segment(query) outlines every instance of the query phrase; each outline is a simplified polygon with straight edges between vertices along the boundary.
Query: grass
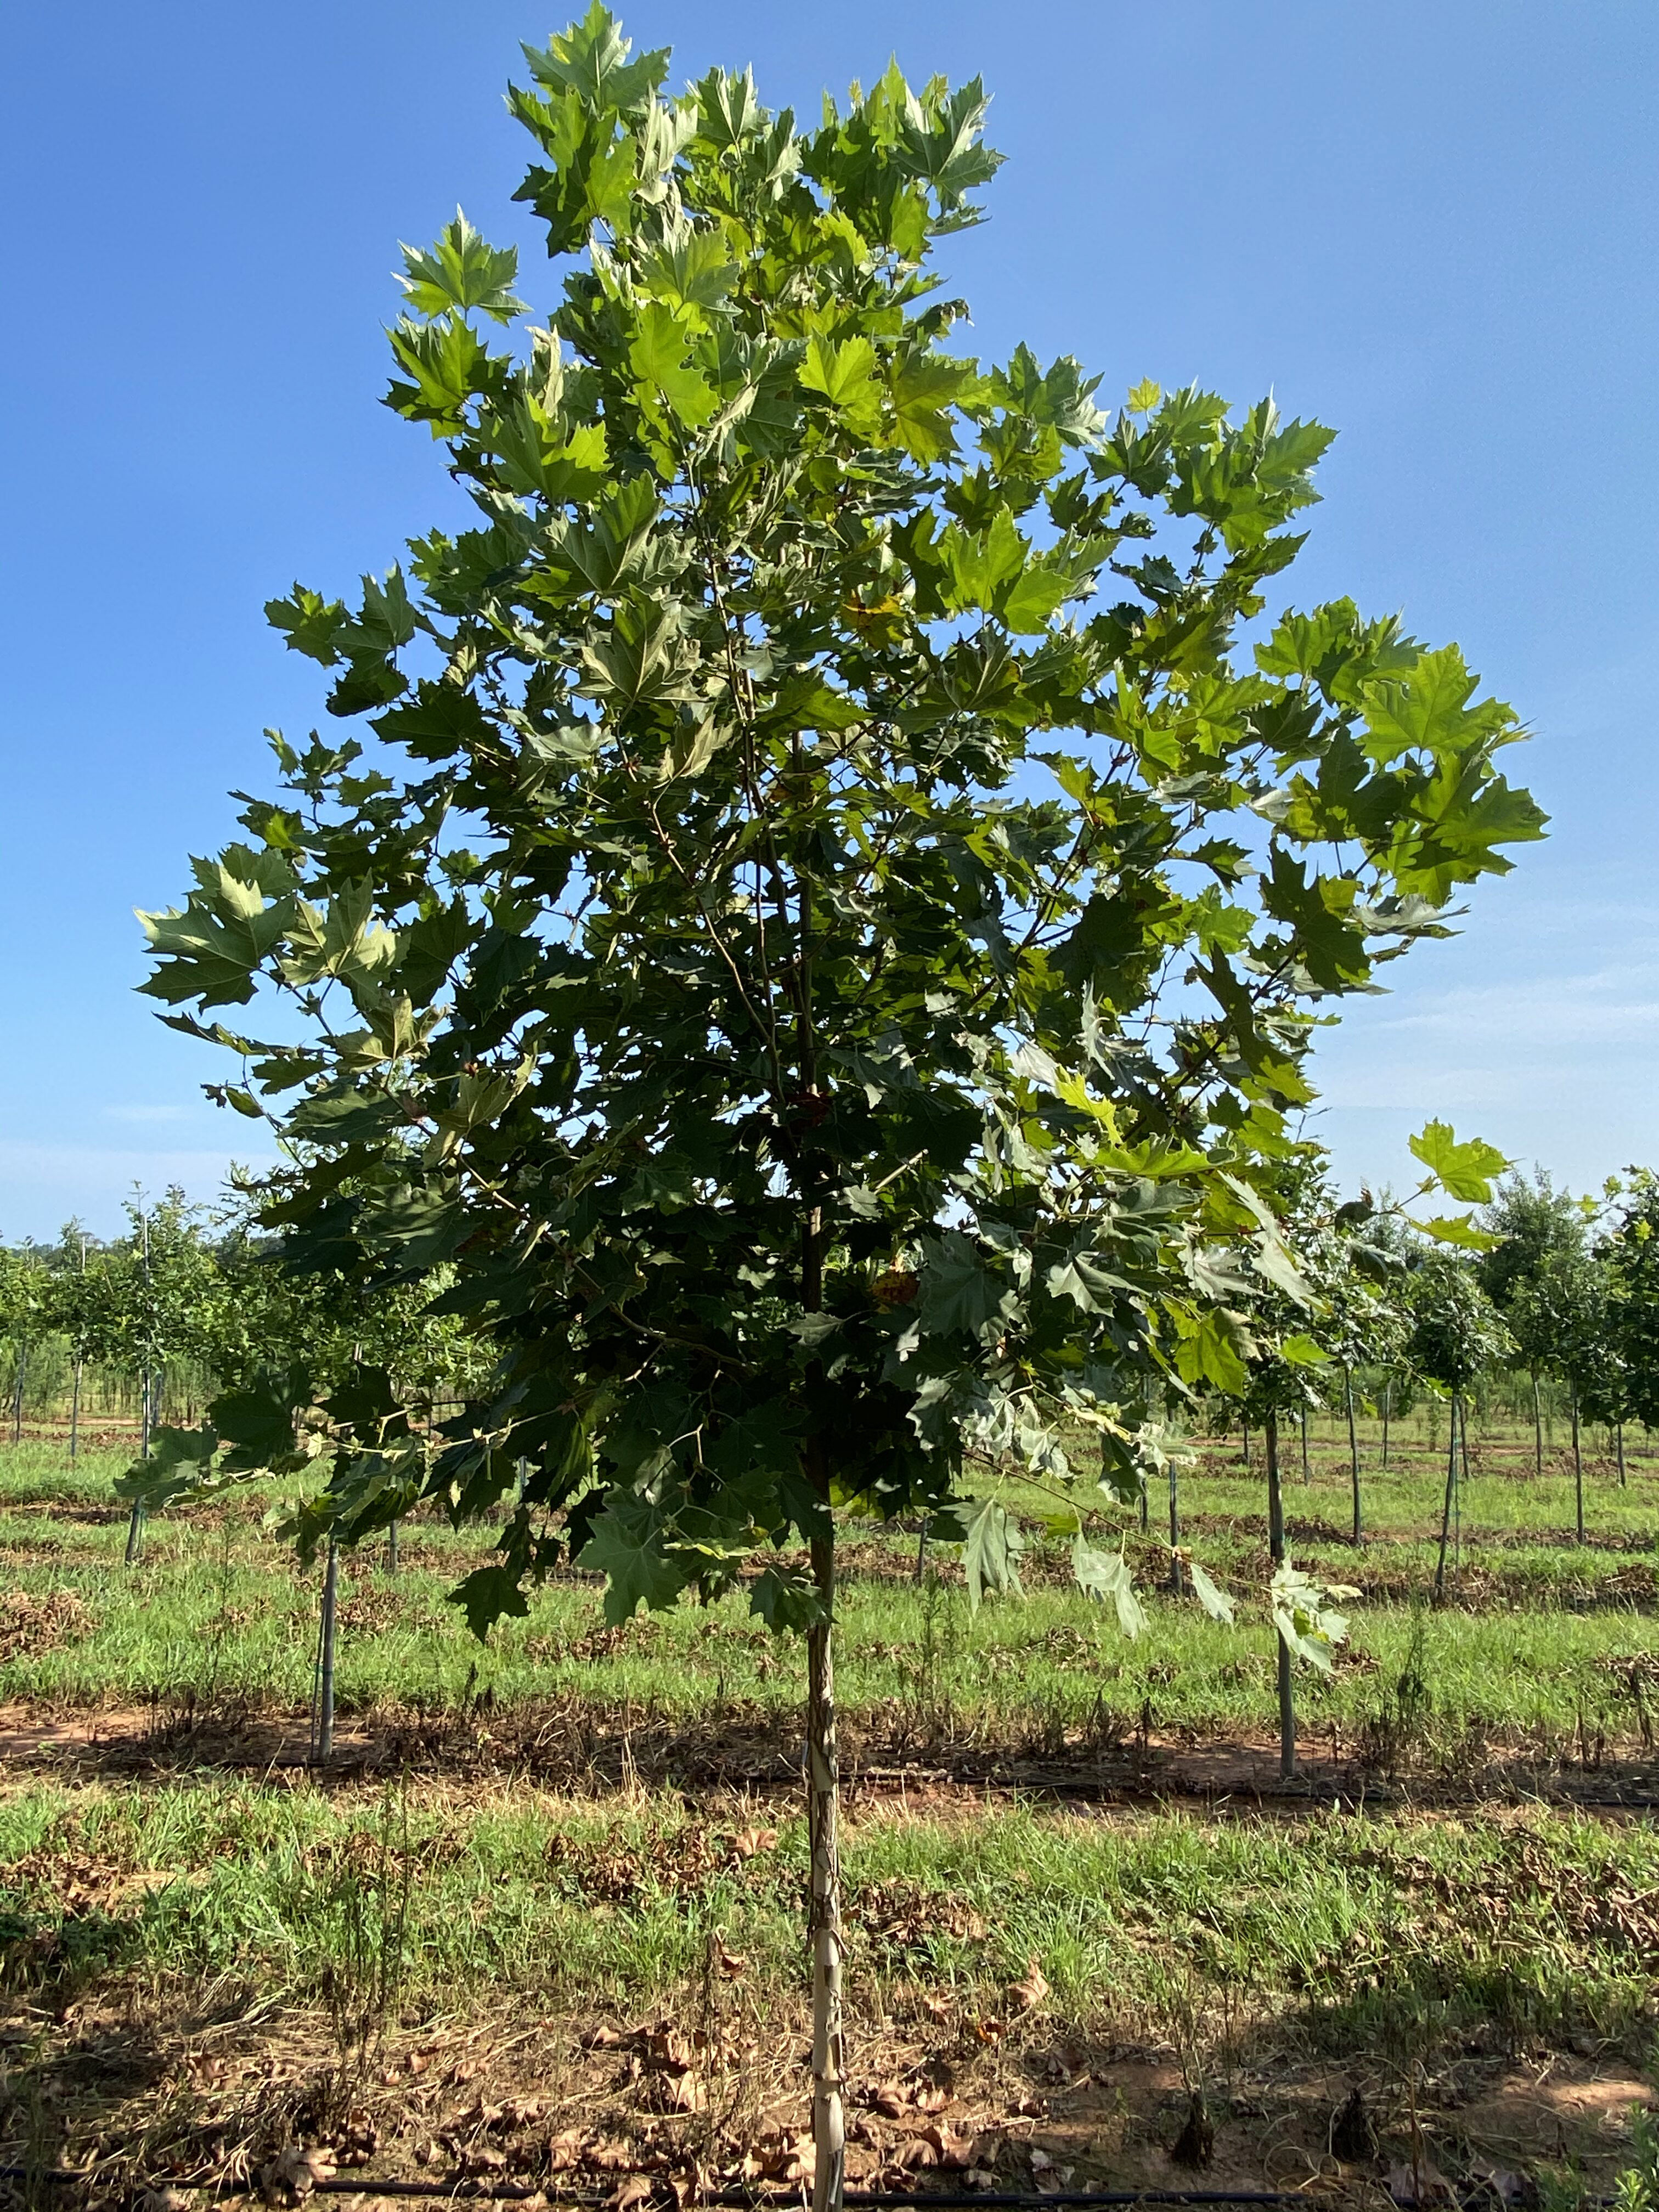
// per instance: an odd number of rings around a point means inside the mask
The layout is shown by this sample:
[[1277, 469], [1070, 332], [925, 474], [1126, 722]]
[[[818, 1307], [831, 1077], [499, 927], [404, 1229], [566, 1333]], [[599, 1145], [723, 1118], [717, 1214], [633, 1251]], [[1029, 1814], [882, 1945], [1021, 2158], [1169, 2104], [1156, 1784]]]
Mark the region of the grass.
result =
[[[901, 2117], [859, 2104], [864, 2179], [914, 2170], [921, 2094], [1006, 2185], [1030, 2185], [1032, 2110], [1085, 2178], [1168, 2185], [1166, 2107], [1200, 2084], [1229, 2084], [1218, 2156], [1231, 2185], [1277, 2185], [1288, 2145], [1310, 2172], [1328, 2158], [1328, 2081], [1364, 2081], [1395, 2158], [1432, 2142], [1449, 2170], [1485, 2137], [1464, 2115], [1477, 2087], [1571, 2079], [1576, 2094], [1648, 2064], [1659, 2019], [1659, 1832], [1541, 1805], [1376, 1809], [1205, 1818], [1165, 1808], [1081, 1814], [926, 1782], [929, 1745], [1075, 1761], [1139, 1729], [1204, 1742], [1267, 1730], [1274, 1713], [1272, 1637], [1261, 1603], [1261, 1478], [1211, 1451], [1183, 1490], [1194, 1551], [1246, 1597], [1231, 1632], [1156, 1588], [1167, 1559], [1121, 1512], [1102, 1517], [1136, 1560], [1151, 1619], [1133, 1644], [1066, 1583], [1065, 1550], [1026, 1492], [1028, 1596], [970, 1609], [952, 1558], [914, 1582], [915, 1532], [852, 1531], [839, 1613], [838, 1687], [852, 1757], [921, 1747], [905, 1793], [854, 1797], [845, 1842], [853, 2068]], [[799, 2113], [805, 1844], [792, 1791], [757, 1797], [718, 1782], [607, 1787], [598, 1767], [562, 1795], [514, 1765], [446, 1762], [440, 1731], [419, 1768], [391, 1784], [157, 1758], [135, 1774], [90, 1758], [15, 1763], [0, 1779], [0, 2147], [24, 2162], [107, 2158], [122, 2176], [244, 2170], [288, 2140], [376, 2142], [379, 2170], [472, 2157], [503, 2110], [539, 2113], [508, 2165], [539, 2179], [565, 2121], [584, 2185], [611, 2190], [617, 2160], [725, 2179], [783, 2173]], [[1562, 1541], [1563, 1479], [1481, 1472], [1464, 1492], [1464, 1569], [1450, 1605], [1425, 1608], [1439, 1479], [1426, 1445], [1367, 1486], [1372, 1543], [1345, 1544], [1347, 1468], [1328, 1450], [1286, 1484], [1296, 1555], [1369, 1586], [1335, 1677], [1298, 1679], [1306, 1733], [1410, 1748], [1456, 1791], [1495, 1738], [1583, 1755], [1641, 1749], [1659, 1700], [1650, 1562], [1659, 1468], [1635, 1459], [1624, 1492], [1595, 1477], [1599, 1550]], [[121, 1565], [126, 1523], [108, 1488], [120, 1460], [29, 1446], [0, 1455], [0, 1699], [33, 1709], [161, 1707], [295, 1716], [310, 1695], [317, 1595], [261, 1526], [258, 1502], [153, 1522], [139, 1568]], [[488, 1540], [417, 1516], [394, 1579], [379, 1552], [346, 1563], [337, 1685], [344, 1724], [426, 1713], [511, 1739], [512, 1718], [724, 1730], [793, 1744], [804, 1691], [799, 1653], [748, 1615], [742, 1595], [607, 1629], [591, 1578], [556, 1579], [480, 1648], [445, 1596]], [[1569, 2142], [1553, 2106], [1540, 2159]], [[441, 2085], [419, 2070], [441, 2048]]]
[[[1462, 1568], [1450, 1607], [1425, 1613], [1437, 1481], [1419, 1470], [1370, 1477], [1374, 1536], [1364, 1550], [1297, 1533], [1299, 1522], [1328, 1530], [1346, 1497], [1346, 1471], [1325, 1465], [1287, 1490], [1296, 1557], [1362, 1586], [1347, 1649], [1332, 1680], [1304, 1672], [1298, 1698], [1307, 1726], [1352, 1740], [1377, 1722], [1415, 1653], [1426, 1687], [1419, 1724], [1443, 1754], [1480, 1733], [1548, 1745], [1646, 1740], [1659, 1713], [1652, 1650], [1652, 1567], [1642, 1553], [1538, 1540], [1560, 1507], [1559, 1480], [1478, 1477], [1465, 1490]], [[912, 1583], [913, 1538], [860, 1537], [849, 1552], [840, 1616], [839, 1691], [846, 1715], [871, 1727], [1040, 1741], [1081, 1730], [1158, 1729], [1212, 1736], [1267, 1729], [1273, 1719], [1273, 1643], [1264, 1609], [1259, 1480], [1212, 1460], [1185, 1485], [1194, 1552], [1246, 1597], [1237, 1627], [1226, 1630], [1158, 1587], [1167, 1556], [1121, 1514], [1115, 1517], [1147, 1589], [1148, 1632], [1133, 1644], [1068, 1584], [1065, 1541], [1032, 1525], [1025, 1601], [993, 1601], [971, 1614], [954, 1564], [933, 1555], [943, 1584]], [[16, 1619], [0, 1644], [0, 1698], [78, 1707], [185, 1698], [198, 1707], [228, 1700], [259, 1710], [303, 1708], [311, 1692], [317, 1593], [263, 1529], [253, 1502], [204, 1520], [184, 1515], [152, 1522], [138, 1570], [120, 1565], [125, 1523], [108, 1490], [114, 1468], [84, 1459], [72, 1478], [48, 1449], [0, 1453], [0, 1547], [9, 1558]], [[503, 1622], [481, 1649], [445, 1595], [488, 1540], [422, 1517], [404, 1528], [402, 1573], [393, 1579], [379, 1549], [345, 1563], [338, 1667], [342, 1716], [463, 1711], [485, 1697], [499, 1708], [569, 1698], [678, 1717], [737, 1710], [787, 1717], [801, 1703], [800, 1655], [750, 1617], [741, 1595], [606, 1631], [591, 1579], [568, 1576], [534, 1595], [527, 1620]], [[1643, 1462], [1626, 1488], [1597, 1498], [1625, 1542], [1652, 1538], [1659, 1475]]]
[[[1408, 1817], [1286, 1827], [1154, 1815], [1110, 1822], [1015, 1808], [949, 1820], [884, 1814], [852, 1824], [844, 1850], [854, 2002], [878, 2018], [902, 1982], [945, 1990], [958, 2007], [993, 2010], [1035, 1959], [1051, 1989], [1056, 2021], [1100, 2037], [1145, 2026], [1178, 1964], [1208, 2002], [1227, 1992], [1322, 2038], [1495, 2025], [1516, 2044], [1594, 2030], [1614, 2042], [1650, 2033], [1659, 1937], [1659, 1837], [1647, 1826], [1611, 1831], [1583, 1820], [1536, 1810], [1474, 1826]], [[427, 2012], [483, 1990], [520, 1992], [599, 2016], [656, 2006], [700, 1974], [714, 1930], [761, 1987], [795, 1984], [806, 1841], [799, 1820], [762, 1830], [737, 1807], [718, 1824], [659, 1799], [592, 1808], [526, 1792], [425, 1804], [216, 1779], [183, 1785], [25, 1790], [0, 1802], [0, 1905], [13, 1937], [12, 1986], [79, 1985], [110, 1966], [257, 1990], [266, 2001], [314, 2001], [342, 1966], [342, 1901], [353, 1869], [404, 1921], [403, 2002]], [[394, 1849], [375, 1855], [386, 1802]]]

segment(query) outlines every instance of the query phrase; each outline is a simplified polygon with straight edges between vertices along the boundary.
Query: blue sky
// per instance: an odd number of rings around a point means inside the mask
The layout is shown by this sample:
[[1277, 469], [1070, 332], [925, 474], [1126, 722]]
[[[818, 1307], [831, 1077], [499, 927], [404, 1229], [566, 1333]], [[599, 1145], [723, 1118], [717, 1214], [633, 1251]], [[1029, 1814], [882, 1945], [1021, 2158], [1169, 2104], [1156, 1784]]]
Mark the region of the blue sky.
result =
[[[1513, 763], [1554, 817], [1552, 840], [1479, 895], [1458, 941], [1420, 948], [1321, 1046], [1325, 1135], [1346, 1181], [1406, 1179], [1405, 1133], [1437, 1112], [1585, 1188], [1630, 1160], [1659, 1157], [1659, 898], [1650, 670], [1659, 645], [1654, 417], [1659, 346], [1659, 13], [1645, 0], [1345, 7], [1325, 1], [927, 1], [809, 9], [753, 0], [651, 0], [625, 15], [637, 41], [676, 47], [674, 79], [751, 60], [768, 103], [805, 108], [896, 54], [911, 76], [984, 75], [1006, 167], [988, 196], [993, 221], [951, 251], [981, 356], [1073, 351], [1104, 375], [1104, 401], [1144, 375], [1279, 401], [1339, 428], [1309, 549], [1287, 580], [1302, 603], [1345, 592], [1434, 641], [1451, 636], [1538, 734]], [[515, 0], [291, 0], [276, 12], [171, 0], [144, 9], [92, 3], [20, 10], [8, 28], [9, 125], [0, 161], [13, 235], [11, 339], [0, 361], [9, 457], [0, 659], [0, 1238], [49, 1235], [71, 1211], [107, 1232], [132, 1182], [210, 1195], [246, 1131], [199, 1098], [214, 1056], [161, 1028], [133, 988], [144, 972], [133, 910], [180, 896], [188, 852], [216, 848], [232, 828], [228, 788], [264, 787], [264, 724], [301, 732], [321, 715], [320, 686], [263, 623], [262, 602], [298, 577], [337, 592], [445, 511], [435, 451], [378, 405], [398, 239], [425, 244], [460, 203], [488, 235], [525, 248], [520, 289], [541, 307], [555, 289], [530, 224], [508, 203], [526, 153], [499, 99], [520, 40], [557, 27]]]

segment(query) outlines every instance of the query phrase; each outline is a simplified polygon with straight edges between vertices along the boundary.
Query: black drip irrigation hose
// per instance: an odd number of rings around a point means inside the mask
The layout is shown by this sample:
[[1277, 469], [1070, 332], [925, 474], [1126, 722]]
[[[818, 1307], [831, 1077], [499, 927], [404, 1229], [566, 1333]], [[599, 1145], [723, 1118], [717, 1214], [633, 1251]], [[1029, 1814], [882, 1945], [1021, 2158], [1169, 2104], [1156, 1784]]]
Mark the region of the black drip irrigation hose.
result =
[[[1305, 2191], [1148, 2188], [1142, 2190], [971, 2191], [845, 2191], [843, 2203], [852, 2208], [937, 2207], [943, 2212], [960, 2212], [969, 2207], [1008, 2208], [1116, 2206], [1284, 2206], [1308, 2202]], [[355, 2173], [318, 2178], [306, 2194], [357, 2195], [419, 2198], [484, 2199], [521, 2202], [540, 2197], [550, 2204], [598, 2205], [610, 2201], [603, 2193], [563, 2191], [522, 2183], [491, 2182], [464, 2173], [442, 2180], [375, 2179]], [[0, 2166], [0, 2179], [67, 2185], [93, 2183], [96, 2175], [72, 2169]], [[787, 2201], [728, 2189], [700, 2201], [714, 2206], [752, 2208], [757, 2212]], [[214, 2181], [169, 2179], [151, 2186], [238, 2193], [258, 2185], [252, 2180], [234, 2185]]]

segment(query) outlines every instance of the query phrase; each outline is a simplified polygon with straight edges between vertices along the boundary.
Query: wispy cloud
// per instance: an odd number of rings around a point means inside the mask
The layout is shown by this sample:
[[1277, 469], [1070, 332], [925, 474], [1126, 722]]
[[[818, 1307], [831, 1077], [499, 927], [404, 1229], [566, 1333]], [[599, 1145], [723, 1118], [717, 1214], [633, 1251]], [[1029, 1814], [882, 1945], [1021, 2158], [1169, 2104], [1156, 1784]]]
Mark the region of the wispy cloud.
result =
[[179, 1122], [188, 1118], [189, 1109], [177, 1103], [147, 1104], [142, 1103], [125, 1103], [104, 1106], [101, 1115], [105, 1120], [130, 1124], [161, 1124]]
[[276, 1164], [270, 1154], [204, 1149], [121, 1147], [45, 1144], [0, 1139], [0, 1239], [49, 1238], [71, 1212], [83, 1218], [96, 1234], [116, 1234], [125, 1226], [122, 1206], [137, 1185], [153, 1197], [176, 1184], [196, 1203], [211, 1203], [223, 1195], [233, 1164], [261, 1170]]

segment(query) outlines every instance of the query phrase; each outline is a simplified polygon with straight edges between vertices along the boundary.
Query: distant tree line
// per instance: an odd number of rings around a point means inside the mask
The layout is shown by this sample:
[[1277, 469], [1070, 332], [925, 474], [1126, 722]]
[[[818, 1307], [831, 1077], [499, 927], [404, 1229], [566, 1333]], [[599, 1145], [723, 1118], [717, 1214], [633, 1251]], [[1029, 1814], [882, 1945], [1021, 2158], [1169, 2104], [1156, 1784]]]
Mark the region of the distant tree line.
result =
[[159, 1200], [130, 1200], [126, 1234], [100, 1241], [71, 1219], [54, 1243], [0, 1247], [0, 1331], [5, 1431], [18, 1441], [27, 1411], [69, 1409], [70, 1454], [76, 1455], [91, 1381], [138, 1413], [141, 1453], [164, 1419], [195, 1419], [195, 1399], [247, 1387], [269, 1370], [303, 1370], [317, 1391], [338, 1388], [364, 1359], [391, 1372], [404, 1402], [425, 1408], [460, 1394], [477, 1360], [460, 1322], [432, 1309], [444, 1285], [440, 1277], [387, 1288], [367, 1301], [332, 1271], [299, 1272], [282, 1263], [276, 1242], [240, 1211], [212, 1216], [173, 1188]]

